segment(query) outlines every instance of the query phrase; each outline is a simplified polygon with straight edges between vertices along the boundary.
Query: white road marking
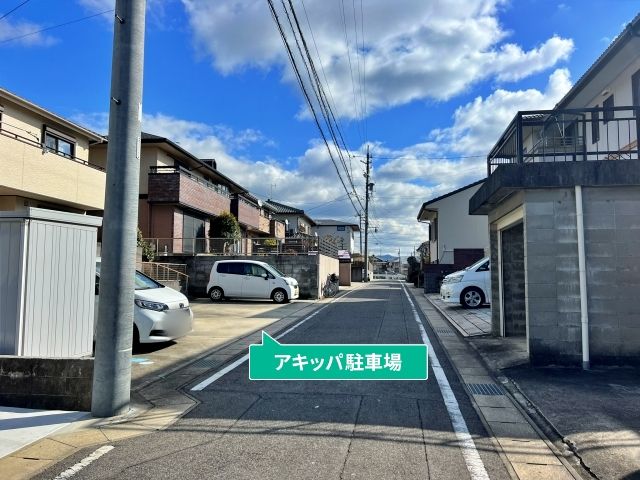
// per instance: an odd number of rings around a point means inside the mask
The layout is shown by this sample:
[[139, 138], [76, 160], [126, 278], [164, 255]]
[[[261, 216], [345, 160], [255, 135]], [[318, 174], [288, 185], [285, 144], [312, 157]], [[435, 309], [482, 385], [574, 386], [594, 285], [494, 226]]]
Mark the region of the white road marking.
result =
[[[228, 365], [190, 389], [192, 391], [200, 391], [208, 386], [249, 359], [249, 354], [245, 354], [232, 363]], [[317, 315], [331, 304], [343, 298], [352, 292], [352, 290], [343, 295], [332, 300], [326, 305], [320, 308], [302, 320], [275, 337], [273, 337], [277, 340], [283, 337], [303, 324]]]
[[66, 470], [56, 476], [54, 480], [61, 480], [70, 478], [99, 458], [113, 449], [114, 447], [110, 445], [106, 445], [99, 448], [91, 454], [82, 460]]
[[418, 324], [423, 342], [427, 346], [428, 350], [429, 360], [438, 384], [463, 456], [466, 465], [472, 480], [490, 480], [467, 426], [456, 399], [445, 373], [437, 357], [414, 304], [404, 284], [403, 287], [404, 292], [410, 304], [415, 320]]

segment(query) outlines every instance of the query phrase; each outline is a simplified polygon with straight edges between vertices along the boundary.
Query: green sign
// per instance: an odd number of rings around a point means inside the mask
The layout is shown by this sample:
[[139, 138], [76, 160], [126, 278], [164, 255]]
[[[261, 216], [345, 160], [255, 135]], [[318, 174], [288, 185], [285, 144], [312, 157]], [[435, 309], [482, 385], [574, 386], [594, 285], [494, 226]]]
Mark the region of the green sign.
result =
[[281, 344], [262, 331], [262, 343], [249, 346], [249, 376], [251, 380], [426, 380], [428, 376], [427, 346], [422, 344], [355, 344], [351, 345], [329, 344]]

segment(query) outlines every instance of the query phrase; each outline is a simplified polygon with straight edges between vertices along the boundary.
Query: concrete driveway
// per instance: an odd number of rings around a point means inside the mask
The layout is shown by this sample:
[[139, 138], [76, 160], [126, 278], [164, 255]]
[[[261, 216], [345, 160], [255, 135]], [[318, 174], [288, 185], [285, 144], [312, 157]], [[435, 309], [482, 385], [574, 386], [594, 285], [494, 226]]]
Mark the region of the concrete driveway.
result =
[[213, 349], [219, 348], [288, 316], [298, 315], [311, 310], [318, 303], [311, 300], [299, 300], [286, 304], [276, 304], [271, 301], [258, 301], [236, 300], [213, 303], [207, 299], [197, 299], [190, 302], [194, 315], [194, 328], [190, 334], [173, 342], [142, 345], [134, 351], [132, 362], [132, 389], [137, 390], [157, 379], [201, 357]]

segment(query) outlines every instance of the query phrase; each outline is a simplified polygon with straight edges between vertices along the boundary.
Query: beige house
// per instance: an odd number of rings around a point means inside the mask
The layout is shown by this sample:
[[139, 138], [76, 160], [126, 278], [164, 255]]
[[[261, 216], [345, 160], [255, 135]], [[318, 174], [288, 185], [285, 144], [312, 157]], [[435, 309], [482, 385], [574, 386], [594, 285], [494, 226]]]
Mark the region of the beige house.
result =
[[102, 211], [104, 205], [105, 177], [103, 166], [89, 161], [89, 146], [104, 141], [101, 136], [4, 89], [0, 88], [0, 157], [3, 165], [0, 180], [0, 210], [11, 211], [31, 207], [36, 207], [80, 213]]

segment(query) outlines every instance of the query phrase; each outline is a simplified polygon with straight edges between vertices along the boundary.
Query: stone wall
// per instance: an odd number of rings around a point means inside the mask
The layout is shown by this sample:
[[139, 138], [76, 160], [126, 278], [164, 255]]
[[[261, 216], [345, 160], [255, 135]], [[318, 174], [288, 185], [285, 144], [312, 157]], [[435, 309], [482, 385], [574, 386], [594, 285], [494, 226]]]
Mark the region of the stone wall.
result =
[[189, 277], [189, 294], [194, 297], [207, 297], [206, 289], [213, 264], [219, 260], [255, 260], [265, 262], [274, 266], [286, 275], [294, 278], [298, 281], [301, 299], [312, 299], [319, 298], [320, 291], [320, 274], [317, 261], [326, 259], [335, 262], [335, 266], [330, 273], [338, 273], [338, 260], [323, 256], [309, 255], [264, 255], [248, 257], [241, 256], [196, 255], [198, 256], [161, 256], [157, 261], [186, 264]]
[[26, 357], [0, 356], [0, 405], [26, 408], [72, 410], [90, 411], [93, 373], [93, 359], [47, 359]]

